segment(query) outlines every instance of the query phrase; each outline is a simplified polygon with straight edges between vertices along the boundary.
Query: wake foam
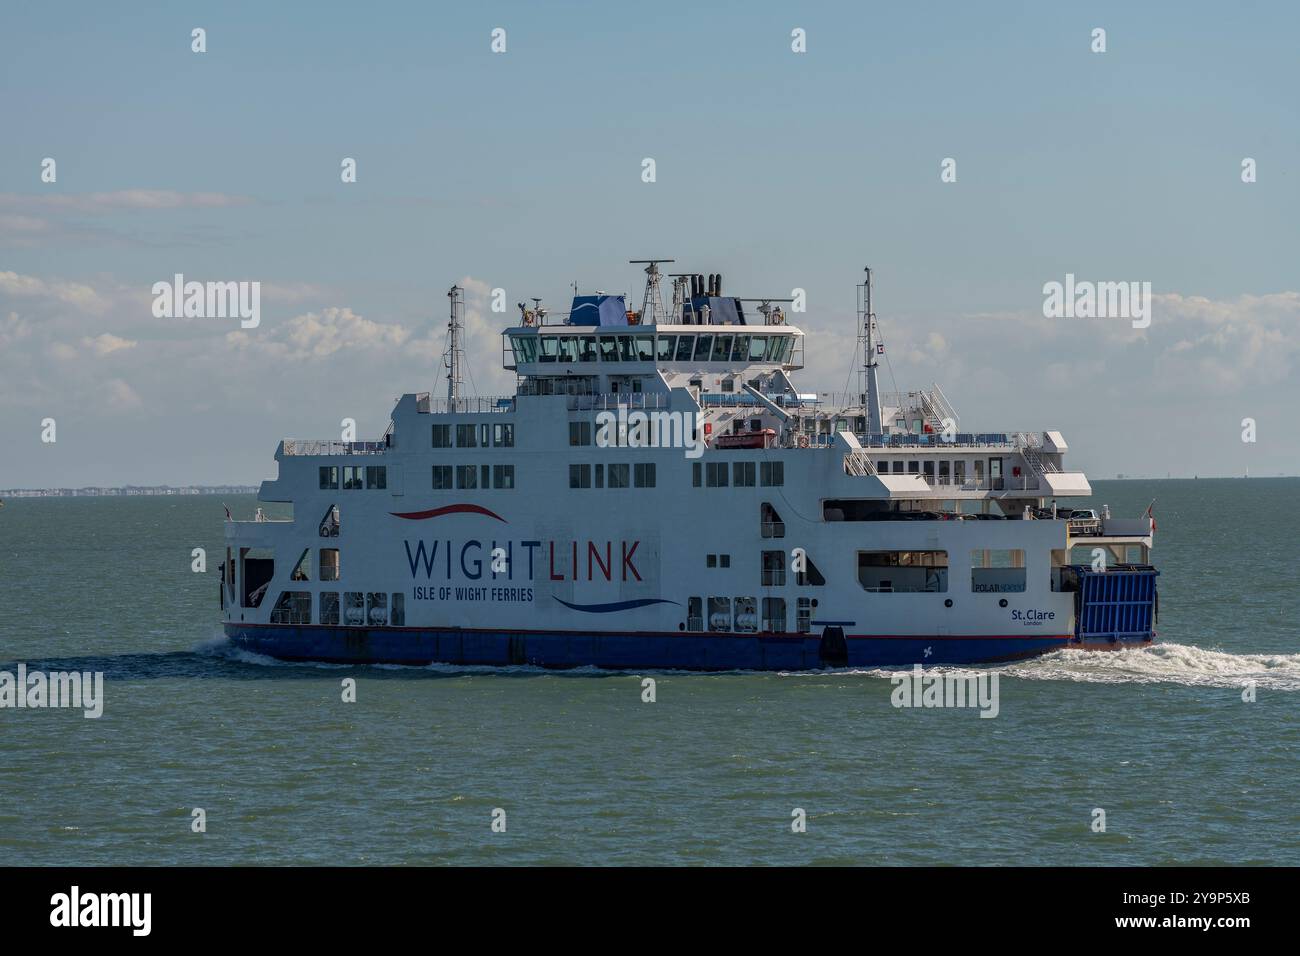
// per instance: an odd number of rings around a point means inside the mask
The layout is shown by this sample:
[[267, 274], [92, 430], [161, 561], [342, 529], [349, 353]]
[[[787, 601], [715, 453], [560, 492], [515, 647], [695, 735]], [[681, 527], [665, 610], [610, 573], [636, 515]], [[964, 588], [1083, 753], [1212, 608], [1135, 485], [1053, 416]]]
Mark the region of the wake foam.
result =
[[1258, 688], [1288, 691], [1300, 690], [1300, 654], [1237, 654], [1174, 643], [1158, 643], [1150, 646], [1113, 651], [1059, 650], [1039, 658], [998, 667], [1004, 675], [1023, 679], [1073, 681], [1089, 683], [1172, 683], [1190, 686], [1238, 688], [1253, 680]]

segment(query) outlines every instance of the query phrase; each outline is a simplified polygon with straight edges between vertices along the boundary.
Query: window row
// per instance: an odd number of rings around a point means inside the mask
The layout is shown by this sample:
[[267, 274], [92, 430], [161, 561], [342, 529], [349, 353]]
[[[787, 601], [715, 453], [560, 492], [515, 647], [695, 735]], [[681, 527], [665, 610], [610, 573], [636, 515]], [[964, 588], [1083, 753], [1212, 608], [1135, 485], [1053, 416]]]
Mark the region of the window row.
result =
[[432, 447], [437, 448], [459, 447], [463, 448], [514, 447], [514, 424], [507, 422], [500, 423], [440, 424], [432, 424]]
[[437, 490], [511, 489], [515, 488], [515, 468], [514, 464], [478, 465], [432, 465], [432, 489]]
[[626, 463], [569, 464], [569, 488], [627, 488], [631, 478], [631, 486], [640, 488], [656, 486], [656, 464], [652, 462]]
[[[711, 596], [707, 597], [693, 596], [688, 598], [686, 630], [697, 631], [748, 633], [758, 632], [783, 633], [787, 631], [787, 601], [783, 598], [763, 598], [761, 602], [752, 597]], [[808, 634], [811, 630], [811, 612], [816, 602], [809, 598], [797, 598], [796, 604], [795, 632]], [[761, 608], [761, 617], [756, 612], [756, 608]]]
[[319, 471], [319, 488], [323, 490], [357, 490], [361, 489], [382, 490], [387, 488], [386, 477], [386, 466], [320, 466]]
[[764, 487], [784, 485], [784, 463], [780, 461], [734, 461], [730, 462], [719, 461], [715, 462], [693, 462], [692, 467], [692, 486], [697, 487], [726, 487], [730, 484], [736, 487], [754, 487], [756, 475], [758, 480], [757, 484]]
[[516, 364], [539, 362], [679, 362], [784, 363], [792, 355], [794, 336], [787, 334], [728, 334], [698, 333], [674, 335], [641, 333], [616, 335], [524, 334], [510, 337]]
[[[946, 550], [920, 551], [859, 551], [857, 557], [858, 582], [865, 590], [876, 593], [946, 593], [949, 589], [949, 560]], [[973, 593], [1021, 593], [1026, 590], [1027, 576], [1024, 551], [1020, 549], [975, 549], [970, 554], [970, 588]]]

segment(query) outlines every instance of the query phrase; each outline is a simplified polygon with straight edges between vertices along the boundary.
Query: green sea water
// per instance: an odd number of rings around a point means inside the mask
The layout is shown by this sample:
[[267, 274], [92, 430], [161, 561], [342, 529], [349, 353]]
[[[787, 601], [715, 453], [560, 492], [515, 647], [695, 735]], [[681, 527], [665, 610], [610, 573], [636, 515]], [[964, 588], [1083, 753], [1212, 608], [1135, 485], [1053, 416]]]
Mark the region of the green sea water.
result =
[[[1063, 652], [999, 669], [1000, 713], [982, 720], [975, 710], [896, 710], [885, 671], [701, 674], [656, 673], [657, 702], [643, 703], [641, 675], [596, 672], [287, 665], [232, 650], [216, 622], [223, 505], [218, 498], [16, 499], [0, 511], [0, 667], [104, 672], [105, 713], [94, 721], [73, 710], [0, 710], [0, 859], [6, 864], [1272, 864], [1300, 865], [1300, 570], [1291, 543], [1300, 479], [1097, 482], [1094, 504], [1134, 518], [1156, 499], [1161, 644], [1122, 653]], [[190, 571], [194, 547], [208, 549], [208, 573]], [[345, 676], [357, 681], [356, 703], [340, 699]], [[193, 809], [206, 811], [207, 832], [191, 832]], [[230, 498], [232, 511], [251, 515], [254, 500]], [[791, 832], [795, 808], [806, 812], [807, 832]], [[1091, 828], [1098, 807], [1106, 812], [1105, 833]], [[491, 828], [496, 809], [505, 811], [505, 833]], [[1241, 699], [1252, 680], [1257, 700]]]

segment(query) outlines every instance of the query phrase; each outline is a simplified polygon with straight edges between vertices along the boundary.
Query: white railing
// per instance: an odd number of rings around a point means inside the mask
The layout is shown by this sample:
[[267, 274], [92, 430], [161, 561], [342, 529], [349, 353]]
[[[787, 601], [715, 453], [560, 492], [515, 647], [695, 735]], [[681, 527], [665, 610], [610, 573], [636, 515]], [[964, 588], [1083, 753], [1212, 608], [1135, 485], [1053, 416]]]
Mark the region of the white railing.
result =
[[387, 443], [382, 441], [374, 442], [350, 442], [327, 440], [300, 440], [286, 439], [282, 442], [284, 456], [328, 456], [385, 454], [389, 449]]
[[469, 414], [502, 413], [514, 411], [514, 396], [482, 396], [478, 397], [461, 398], [453, 401], [445, 399], [429, 399], [425, 411], [434, 414]]
[[568, 410], [591, 410], [614, 409], [621, 407], [637, 409], [656, 409], [665, 408], [669, 405], [670, 397], [667, 393], [656, 392], [652, 393], [641, 393], [620, 392], [568, 396]]
[[843, 461], [845, 473], [859, 477], [874, 477], [877, 473], [874, 464], [865, 451], [854, 450], [845, 454]]

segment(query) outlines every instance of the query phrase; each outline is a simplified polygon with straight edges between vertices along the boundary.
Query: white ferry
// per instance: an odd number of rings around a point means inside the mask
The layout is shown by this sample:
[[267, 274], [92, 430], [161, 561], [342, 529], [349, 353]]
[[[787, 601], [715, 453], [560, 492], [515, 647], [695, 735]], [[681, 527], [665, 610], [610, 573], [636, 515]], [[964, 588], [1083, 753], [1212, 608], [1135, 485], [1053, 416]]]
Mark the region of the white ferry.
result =
[[[647, 275], [642, 308], [633, 311], [622, 295], [576, 295], [566, 315], [520, 304], [521, 323], [503, 331], [503, 364], [517, 374], [516, 394], [496, 399], [461, 396], [463, 290], [451, 288], [446, 400], [412, 392], [399, 399], [380, 441], [283, 440], [276, 452], [279, 476], [262, 484], [259, 500], [292, 505], [291, 520], [226, 520], [221, 596], [224, 631], [237, 646], [283, 659], [357, 663], [516, 665], [613, 668], [780, 669], [995, 662], [1071, 647], [1115, 648], [1153, 641], [1157, 606], [1153, 516], [1122, 518], [1069, 508], [1069, 499], [1092, 494], [1087, 476], [1064, 465], [1068, 446], [1060, 431], [966, 432], [939, 386], [882, 395], [876, 378], [883, 347], [872, 306], [871, 272], [858, 288], [859, 389], [838, 405], [796, 387], [805, 334], [788, 321], [781, 302], [724, 296], [721, 275], [661, 274], [662, 260], [639, 260]], [[671, 302], [662, 299], [662, 279], [671, 279]]]

